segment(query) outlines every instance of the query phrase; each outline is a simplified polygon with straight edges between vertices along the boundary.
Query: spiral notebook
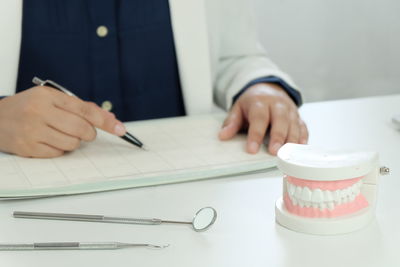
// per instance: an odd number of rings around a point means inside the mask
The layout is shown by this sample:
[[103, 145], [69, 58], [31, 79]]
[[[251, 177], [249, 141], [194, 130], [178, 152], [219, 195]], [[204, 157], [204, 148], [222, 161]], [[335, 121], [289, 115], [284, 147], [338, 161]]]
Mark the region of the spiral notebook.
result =
[[276, 165], [274, 158], [267, 153], [265, 147], [257, 155], [250, 155], [245, 152], [245, 135], [240, 135], [231, 140], [222, 142], [217, 137], [224, 115], [210, 115], [172, 118], [126, 123], [127, 129], [143, 142], [148, 148], [147, 152], [111, 135], [99, 130], [97, 139], [90, 143], [83, 143], [80, 148], [61, 157], [52, 159], [38, 159], [26, 158], [0, 153], [0, 199], [24, 198], [76, 194], [164, 184], [230, 176], [265, 170]]

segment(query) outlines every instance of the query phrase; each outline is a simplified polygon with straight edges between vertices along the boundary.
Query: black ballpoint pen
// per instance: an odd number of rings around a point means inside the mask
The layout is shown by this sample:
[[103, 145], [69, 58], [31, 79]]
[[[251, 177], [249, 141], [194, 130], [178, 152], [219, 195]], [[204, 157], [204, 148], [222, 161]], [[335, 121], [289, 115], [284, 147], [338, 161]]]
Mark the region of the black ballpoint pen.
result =
[[[71, 96], [78, 97], [70, 91], [69, 90], [53, 81], [49, 80], [42, 80], [38, 77], [34, 77], [32, 81], [35, 85], [42, 86], [49, 86], [63, 92], [68, 95]], [[125, 135], [119, 137], [126, 141], [140, 148], [145, 149], [145, 147], [143, 143], [138, 139], [128, 132], [126, 132]]]

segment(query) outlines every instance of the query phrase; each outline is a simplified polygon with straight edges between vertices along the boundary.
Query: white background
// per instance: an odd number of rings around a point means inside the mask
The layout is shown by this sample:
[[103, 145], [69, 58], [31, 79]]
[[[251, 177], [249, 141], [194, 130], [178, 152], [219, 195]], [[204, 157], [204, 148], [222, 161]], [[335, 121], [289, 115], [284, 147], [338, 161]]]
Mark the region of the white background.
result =
[[289, 0], [254, 0], [257, 22], [259, 29], [260, 37], [270, 56], [278, 65], [292, 76], [298, 85], [302, 88], [306, 102], [322, 100], [400, 93], [400, 1], [396, 0]]

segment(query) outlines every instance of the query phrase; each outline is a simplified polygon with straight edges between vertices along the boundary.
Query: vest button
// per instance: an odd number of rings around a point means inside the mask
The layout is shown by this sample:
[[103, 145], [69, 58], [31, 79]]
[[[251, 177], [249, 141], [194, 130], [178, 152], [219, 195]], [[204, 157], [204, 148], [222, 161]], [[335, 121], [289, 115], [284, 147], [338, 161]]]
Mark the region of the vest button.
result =
[[113, 106], [112, 107], [112, 103], [109, 101], [104, 101], [101, 106], [101, 108], [107, 111], [111, 111]]
[[107, 36], [108, 34], [108, 29], [107, 27], [102, 25], [103, 26], [99, 26], [96, 31], [97, 35], [102, 38]]

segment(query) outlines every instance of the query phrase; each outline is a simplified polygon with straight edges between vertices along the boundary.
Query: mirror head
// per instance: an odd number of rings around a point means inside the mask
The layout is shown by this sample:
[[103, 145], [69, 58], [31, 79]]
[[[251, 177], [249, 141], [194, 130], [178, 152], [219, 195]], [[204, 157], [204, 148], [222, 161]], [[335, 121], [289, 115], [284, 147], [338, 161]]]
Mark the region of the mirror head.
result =
[[198, 232], [205, 231], [211, 227], [214, 223], [215, 222], [217, 217], [217, 213], [215, 209], [211, 207], [205, 207], [201, 209], [195, 214], [195, 215], [192, 221], [192, 226], [194, 230]]

